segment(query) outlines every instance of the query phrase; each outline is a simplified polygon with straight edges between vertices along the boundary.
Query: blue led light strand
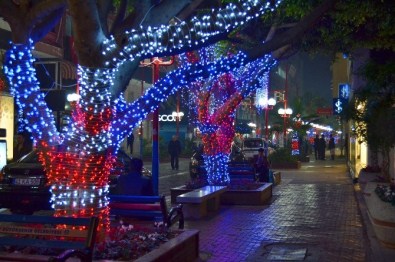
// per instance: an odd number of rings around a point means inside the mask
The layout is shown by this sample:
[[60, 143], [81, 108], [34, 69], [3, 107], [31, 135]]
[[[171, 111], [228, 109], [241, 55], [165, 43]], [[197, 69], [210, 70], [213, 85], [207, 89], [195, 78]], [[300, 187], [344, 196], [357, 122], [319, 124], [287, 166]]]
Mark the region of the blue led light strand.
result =
[[221, 9], [212, 10], [211, 14], [206, 14], [194, 17], [188, 22], [183, 21], [175, 25], [162, 25], [158, 27], [142, 27], [138, 30], [133, 30], [126, 32], [127, 44], [120, 51], [117, 44], [116, 39], [112, 36], [104, 42], [105, 49], [102, 54], [110, 58], [104, 66], [112, 66], [117, 69], [123, 62], [150, 57], [172, 55], [186, 51], [185, 48], [189, 50], [200, 48], [203, 45], [210, 41], [213, 43], [216, 37], [225, 34], [251, 20], [273, 11], [281, 2], [279, 0], [272, 4], [272, 1], [250, 0], [236, 4], [230, 3], [225, 8]]
[[210, 185], [228, 185], [230, 182], [228, 170], [229, 156], [229, 154], [219, 153], [215, 155], [203, 155], [207, 173], [207, 180]]
[[11, 89], [11, 93], [14, 97], [19, 109], [25, 117], [22, 123], [31, 134], [35, 142], [40, 142], [44, 141], [50, 145], [56, 145], [61, 143], [61, 138], [56, 128], [52, 111], [48, 108], [44, 98], [44, 94], [40, 90], [38, 81], [36, 77], [36, 72], [33, 64], [35, 60], [32, 55], [33, 43], [30, 39], [27, 45], [17, 44], [11, 44], [10, 48], [6, 53], [6, 57], [4, 65], [4, 72], [7, 77]]

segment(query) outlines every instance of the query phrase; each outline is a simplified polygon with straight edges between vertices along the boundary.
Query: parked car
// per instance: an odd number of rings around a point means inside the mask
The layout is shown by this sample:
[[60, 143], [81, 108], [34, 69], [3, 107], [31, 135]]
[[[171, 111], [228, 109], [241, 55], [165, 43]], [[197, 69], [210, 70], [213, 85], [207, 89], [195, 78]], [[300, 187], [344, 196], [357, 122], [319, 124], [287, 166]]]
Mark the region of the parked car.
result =
[[[205, 168], [203, 156], [203, 147], [201, 147], [194, 151], [190, 161], [189, 166], [190, 175], [191, 179], [199, 178], [203, 178], [204, 180], [207, 176], [207, 173]], [[231, 163], [242, 162], [247, 162], [247, 160], [244, 155], [240, 148], [232, 146], [232, 150], [230, 154], [230, 165]]]
[[262, 138], [245, 138], [243, 141], [242, 147], [242, 151], [247, 159], [252, 160], [250, 159], [254, 159], [254, 157], [258, 155], [258, 151], [261, 147], [262, 148], [267, 150], [266, 154], [269, 155], [276, 150]]
[[[50, 186], [47, 183], [46, 173], [38, 159], [37, 151], [32, 151], [15, 162], [8, 164], [1, 169], [0, 180], [0, 208], [8, 208], [12, 213], [31, 214], [36, 211], [41, 210], [52, 210], [50, 200], [51, 195], [49, 191]], [[115, 186], [119, 176], [129, 173], [130, 169], [130, 164], [131, 158], [124, 152], [120, 150], [117, 155], [117, 161], [109, 179], [109, 184], [110, 188]], [[143, 168], [143, 175], [151, 177], [151, 172], [145, 168]]]
[[248, 160], [254, 158], [255, 155], [258, 155], [258, 150], [265, 147], [265, 143], [264, 139], [260, 138], [246, 138], [243, 140], [242, 147], [242, 151]]

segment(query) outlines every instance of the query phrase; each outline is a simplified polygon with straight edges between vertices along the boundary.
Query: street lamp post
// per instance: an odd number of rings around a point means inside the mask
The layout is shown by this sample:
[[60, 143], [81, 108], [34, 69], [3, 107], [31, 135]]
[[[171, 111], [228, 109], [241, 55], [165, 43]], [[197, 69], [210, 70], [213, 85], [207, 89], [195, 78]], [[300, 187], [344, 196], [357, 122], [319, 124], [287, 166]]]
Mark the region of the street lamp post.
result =
[[284, 144], [285, 146], [286, 136], [287, 120], [292, 114], [293, 112], [294, 111], [290, 108], [280, 108], [279, 110], [278, 108], [278, 113], [284, 120], [283, 128]]
[[[158, 195], [159, 185], [158, 187], [159, 181], [159, 109], [157, 109], [153, 112], [152, 119], [153, 117], [152, 124], [152, 175], [153, 191], [154, 195]], [[153, 70], [153, 84], [159, 80], [159, 70], [160, 66], [170, 66], [175, 62], [173, 57], [168, 61], [164, 61], [157, 57], [153, 57], [149, 63], [140, 62], [141, 66], [151, 66]]]
[[259, 100], [258, 103], [260, 107], [265, 109], [265, 139], [268, 140], [268, 116], [269, 118], [268, 111], [271, 110], [275, 106], [276, 102], [277, 101], [273, 98], [265, 99], [267, 98], [263, 98]]
[[271, 110], [272, 110], [276, 103], [276, 100], [273, 98], [269, 98], [267, 102], [267, 105], [265, 109], [265, 137], [268, 142], [269, 133], [268, 128], [268, 117], [269, 119], [268, 111]]

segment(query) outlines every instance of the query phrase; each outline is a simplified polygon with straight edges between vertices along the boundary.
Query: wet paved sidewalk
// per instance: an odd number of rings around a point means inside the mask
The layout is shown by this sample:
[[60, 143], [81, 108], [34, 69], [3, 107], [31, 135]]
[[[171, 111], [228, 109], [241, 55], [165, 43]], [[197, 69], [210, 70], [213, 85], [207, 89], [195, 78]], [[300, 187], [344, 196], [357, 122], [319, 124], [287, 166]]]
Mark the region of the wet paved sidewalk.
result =
[[335, 161], [322, 161], [303, 163], [302, 168], [298, 170], [282, 170], [282, 183], [274, 188], [272, 200], [270, 204], [263, 206], [222, 206], [220, 213], [198, 221], [186, 221], [186, 228], [200, 229], [200, 254], [201, 261], [283, 261], [287, 259], [303, 261], [375, 261], [370, 259], [371, 255], [369, 244], [352, 182], [347, 173], [345, 162], [340, 160]]

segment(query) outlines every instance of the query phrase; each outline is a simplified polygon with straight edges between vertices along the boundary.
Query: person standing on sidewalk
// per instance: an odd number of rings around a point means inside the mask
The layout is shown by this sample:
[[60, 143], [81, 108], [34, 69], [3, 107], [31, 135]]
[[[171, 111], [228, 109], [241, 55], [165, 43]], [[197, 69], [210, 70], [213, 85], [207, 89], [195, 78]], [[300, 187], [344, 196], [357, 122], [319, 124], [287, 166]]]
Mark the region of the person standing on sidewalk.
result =
[[325, 155], [326, 143], [325, 136], [326, 135], [322, 134], [320, 139], [319, 140], [319, 159], [321, 160], [325, 160]]
[[130, 155], [133, 155], [133, 151], [134, 137], [133, 133], [132, 132], [127, 138], [127, 147], [128, 149], [129, 147]]
[[332, 134], [330, 134], [330, 136], [328, 144], [328, 148], [330, 152], [331, 160], [334, 160], [335, 154], [335, 142]]
[[171, 164], [172, 170], [176, 169], [177, 171], [179, 168], [179, 157], [181, 150], [181, 144], [176, 135], [173, 135], [171, 140], [168, 145], [168, 151], [170, 155], [171, 159]]
[[319, 140], [320, 142], [319, 136], [317, 133], [316, 136], [314, 139], [314, 148], [315, 160], [318, 160], [319, 158]]

